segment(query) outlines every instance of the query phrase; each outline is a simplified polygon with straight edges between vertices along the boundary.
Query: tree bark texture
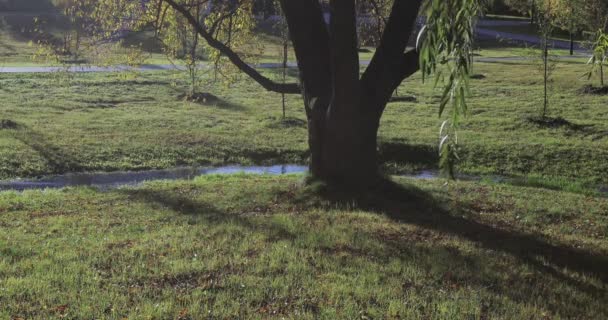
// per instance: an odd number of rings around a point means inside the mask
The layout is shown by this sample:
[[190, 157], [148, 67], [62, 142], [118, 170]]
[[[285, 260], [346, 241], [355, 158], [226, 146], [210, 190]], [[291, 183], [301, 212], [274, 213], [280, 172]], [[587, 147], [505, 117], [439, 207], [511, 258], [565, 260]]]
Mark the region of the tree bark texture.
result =
[[418, 70], [418, 54], [414, 51], [405, 51], [421, 5], [421, 0], [396, 0], [378, 48], [366, 71], [361, 75], [358, 56], [355, 0], [330, 0], [330, 23], [326, 24], [321, 7], [318, 0], [281, 0], [298, 62], [301, 90], [307, 116], [311, 157], [310, 168], [312, 176], [322, 180], [347, 184], [369, 184], [379, 177], [377, 153], [377, 136], [381, 115], [393, 92], [403, 80]]

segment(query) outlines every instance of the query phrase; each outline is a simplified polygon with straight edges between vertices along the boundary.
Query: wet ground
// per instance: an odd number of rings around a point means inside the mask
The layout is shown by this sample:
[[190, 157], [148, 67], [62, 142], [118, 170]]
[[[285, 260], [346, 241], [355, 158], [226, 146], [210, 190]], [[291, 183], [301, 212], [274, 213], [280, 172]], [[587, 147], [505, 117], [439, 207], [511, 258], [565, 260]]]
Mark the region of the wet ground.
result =
[[[95, 188], [101, 190], [108, 190], [126, 186], [136, 186], [144, 182], [164, 180], [191, 180], [199, 176], [212, 175], [250, 174], [271, 175], [303, 174], [308, 172], [308, 167], [300, 165], [287, 164], [285, 165], [263, 166], [237, 166], [239, 165], [216, 167], [182, 167], [159, 170], [133, 171], [77, 173], [49, 176], [37, 179], [19, 179], [4, 181], [0, 181], [0, 191], [19, 191], [51, 188], [52, 189], [82, 186]], [[437, 170], [426, 170], [415, 173], [399, 176], [417, 179], [438, 179], [442, 177]], [[498, 176], [483, 177], [483, 178], [498, 183], [514, 183], [518, 179]], [[477, 181], [483, 180], [481, 176], [459, 175], [458, 179], [462, 180]], [[603, 186], [596, 190], [603, 196], [608, 196], [608, 186]]]
[[[168, 180], [190, 180], [199, 176], [210, 175], [226, 175], [243, 173], [248, 174], [267, 174], [271, 175], [302, 174], [308, 172], [308, 167], [299, 165], [252, 166], [238, 166], [211, 167], [183, 167], [161, 170], [106, 172], [78, 173], [72, 173], [61, 175], [48, 176], [38, 179], [20, 179], [5, 181], [0, 181], [0, 191], [14, 190], [19, 191], [34, 189], [59, 188], [78, 186], [87, 186], [105, 190], [116, 188], [123, 186], [135, 186], [147, 181]], [[435, 179], [439, 177], [438, 171], [422, 171], [421, 172], [406, 176], [418, 179]]]
[[38, 179], [29, 179], [5, 181], [0, 181], [0, 191], [11, 190], [21, 191], [31, 189], [61, 188], [75, 186], [89, 186], [101, 189], [108, 189], [117, 188], [123, 186], [132, 186], [140, 184], [147, 181], [164, 180], [189, 180], [199, 176], [218, 174], [235, 174], [239, 173], [280, 175], [284, 174], [305, 173], [308, 168], [304, 166], [294, 165], [278, 165], [274, 166], [235, 166], [213, 167], [183, 167], [160, 170], [134, 171], [110, 172], [76, 173], [61, 175], [49, 176]]

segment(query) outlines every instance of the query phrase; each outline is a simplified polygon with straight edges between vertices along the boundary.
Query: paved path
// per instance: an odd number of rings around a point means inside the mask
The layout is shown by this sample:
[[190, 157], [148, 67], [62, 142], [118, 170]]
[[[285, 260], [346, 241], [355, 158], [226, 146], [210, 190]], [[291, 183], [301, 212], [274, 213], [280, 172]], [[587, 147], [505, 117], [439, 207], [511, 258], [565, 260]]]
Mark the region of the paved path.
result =
[[[2, 67], [0, 64], [0, 73], [48, 73], [65, 71], [79, 73], [106, 72], [136, 71], [140, 72], [170, 70], [184, 70], [186, 67], [168, 64], [161, 65], [143, 65], [139, 67], [117, 66], [106, 67], [92, 66], [49, 67], [45, 66], [19, 67]], [[530, 35], [510, 33], [488, 29], [494, 26], [520, 26], [530, 23], [524, 20], [482, 20], [478, 22], [477, 36], [482, 39], [504, 39], [505, 41], [519, 45], [533, 46], [537, 46], [541, 43], [539, 37]], [[483, 62], [490, 62], [494, 63], [508, 61], [522, 61], [531, 60], [531, 57], [477, 57], [474, 61]], [[578, 42], [574, 44], [577, 52], [574, 56], [559, 56], [554, 58], [561, 60], [588, 58], [591, 53]], [[571, 44], [567, 41], [559, 40], [551, 40], [551, 46], [556, 49], [569, 49]], [[255, 65], [256, 68], [266, 69], [281, 68], [283, 64], [277, 63], [264, 63]], [[287, 67], [292, 68], [297, 67], [297, 63], [290, 62]], [[367, 66], [369, 61], [361, 61], [361, 66]]]
[[[143, 65], [138, 67], [118, 66], [107, 67], [91, 66], [80, 66], [60, 67], [40, 66], [18, 67], [0, 67], [0, 73], [42, 73], [65, 72], [80, 73], [115, 72], [134, 71], [139, 72], [179, 70], [185, 70], [186, 67], [168, 64], [161, 65]], [[533, 57], [519, 56], [513, 56], [511, 57], [475, 57], [474, 61], [479, 62], [492, 63], [496, 63], [514, 61], [528, 61], [534, 59]], [[564, 61], [582, 59], [589, 59], [589, 55], [580, 53], [572, 56], [554, 56], [555, 59]], [[263, 69], [283, 68], [281, 63], [264, 63], [255, 65], [256, 68]], [[370, 60], [361, 60], [360, 65], [364, 67], [370, 64]], [[288, 62], [288, 68], [297, 68], [296, 62]]]
[[[539, 37], [530, 35], [509, 33], [497, 31], [489, 29], [481, 28], [477, 28], [476, 33], [478, 38], [483, 39], [500, 39], [504, 40], [509, 43], [520, 45], [533, 46], [539, 46], [541, 42]], [[549, 42], [549, 47], [556, 49], [561, 49], [570, 50], [570, 42], [562, 40], [555, 40], [551, 39]], [[579, 52], [581, 51], [588, 52], [588, 49], [583, 46], [580, 42], [575, 42], [574, 46], [574, 50]]]
[[65, 72], [63, 71], [78, 73], [105, 72], [139, 71], [151, 71], [174, 70], [184, 70], [184, 67], [168, 64], [166, 65], [143, 65], [139, 67], [119, 66], [104, 67], [81, 65], [74, 65], [67, 67], [41, 66], [15, 67], [4, 67], [0, 66], [0, 73], [42, 73]]
[[[41, 73], [64, 72], [82, 73], [103, 72], [112, 72], [135, 71], [143, 72], [152, 71], [175, 70], [183, 70], [187, 69], [183, 66], [168, 64], [154, 65], [148, 64], [137, 67], [122, 66], [124, 65], [105, 67], [81, 65], [65, 67], [41, 66], [15, 67], [4, 67], [0, 66], [0, 73]], [[262, 69], [282, 68], [282, 63], [263, 63], [252, 66]], [[296, 68], [297, 64], [293, 62], [288, 63], [288, 68]], [[200, 68], [205, 68], [209, 66], [203, 64]], [[362, 62], [368, 64], [368, 61]]]
[[[494, 40], [495, 39], [501, 39], [507, 42], [519, 45], [534, 46], [539, 46], [541, 43], [539, 36], [524, 34], [519, 34], [493, 30], [492, 27], [512, 27], [525, 26], [531, 23], [527, 20], [490, 20], [486, 19], [478, 21], [476, 33], [478, 38]], [[555, 49], [561, 49], [570, 50], [570, 41], [552, 39], [550, 42], [550, 46]], [[581, 42], [575, 41], [574, 50], [584, 53], [589, 53], [589, 50], [582, 45]]]
[[[478, 57], [474, 58], [474, 62], [493, 63], [509, 62], [526, 61], [531, 61], [537, 58], [530, 56], [513, 56], [509, 57]], [[552, 59], [560, 61], [577, 60], [584, 59], [586, 60], [590, 58], [590, 55], [584, 54], [576, 54], [572, 56], [568, 55], [552, 56]]]

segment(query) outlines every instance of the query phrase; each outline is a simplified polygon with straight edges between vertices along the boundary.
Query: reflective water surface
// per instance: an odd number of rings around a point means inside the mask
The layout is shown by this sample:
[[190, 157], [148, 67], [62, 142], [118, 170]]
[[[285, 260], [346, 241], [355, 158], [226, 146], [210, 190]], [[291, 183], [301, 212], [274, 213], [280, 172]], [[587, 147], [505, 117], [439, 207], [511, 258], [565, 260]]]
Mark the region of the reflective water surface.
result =
[[103, 172], [83, 173], [73, 173], [62, 175], [49, 176], [39, 179], [29, 179], [5, 181], [0, 181], [0, 190], [20, 190], [54, 188], [60, 188], [72, 186], [90, 186], [105, 189], [136, 185], [146, 181], [165, 180], [192, 179], [199, 176], [217, 174], [234, 174], [238, 173], [278, 175], [296, 173], [306, 173], [308, 168], [304, 166], [294, 165], [278, 165], [274, 166], [240, 166], [206, 167], [201, 168], [191, 167], [186, 167], [158, 170], [136, 171]]
[[[135, 186], [147, 181], [164, 180], [190, 180], [199, 176], [210, 175], [226, 175], [243, 173], [250, 174], [267, 174], [271, 175], [302, 174], [308, 172], [308, 167], [300, 165], [249, 166], [235, 166], [209, 167], [182, 167], [158, 170], [105, 172], [77, 173], [49, 176], [38, 179], [21, 179], [5, 181], [0, 181], [0, 191], [6, 191], [10, 190], [21, 191], [33, 189], [60, 188], [75, 186], [85, 186], [94, 187], [101, 190], [107, 190], [125, 186]], [[441, 177], [437, 170], [426, 170], [413, 174], [402, 175], [402, 176], [417, 179], [437, 179]], [[505, 177], [493, 176], [490, 180], [499, 183], [509, 183], [510, 179]], [[481, 177], [466, 175], [461, 175], [457, 178], [464, 180], [481, 180]], [[599, 193], [608, 196], [608, 187], [599, 187]]]

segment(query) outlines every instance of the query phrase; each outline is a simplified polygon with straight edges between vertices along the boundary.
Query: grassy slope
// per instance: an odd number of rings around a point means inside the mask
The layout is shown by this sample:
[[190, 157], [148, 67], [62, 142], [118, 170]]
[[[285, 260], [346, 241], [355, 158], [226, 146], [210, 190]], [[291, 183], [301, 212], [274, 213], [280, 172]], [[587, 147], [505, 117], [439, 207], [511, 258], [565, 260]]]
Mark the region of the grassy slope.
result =
[[402, 180], [404, 188], [391, 194], [399, 200], [367, 199], [379, 213], [353, 206], [335, 206], [300, 191], [298, 176], [276, 177], [205, 177], [192, 182], [161, 182], [103, 193], [87, 189], [75, 189], [0, 193], [0, 318], [21, 317], [29, 319], [69, 318], [142, 319], [261, 318], [353, 318], [514, 319], [607, 318], [608, 314], [606, 283], [608, 279], [608, 241], [608, 200], [560, 192], [460, 182], [446, 187], [440, 182], [418, 182]]
[[[205, 89], [221, 97], [221, 102], [208, 105], [200, 105], [181, 101], [176, 97], [187, 88], [182, 76], [168, 73], [146, 73], [133, 80], [117, 74], [87, 74], [68, 79], [60, 74], [6, 74], [0, 75], [0, 119], [10, 119], [20, 126], [16, 129], [0, 129], [0, 174], [3, 178], [78, 171], [160, 168], [196, 164], [305, 162], [307, 158], [306, 128], [301, 100], [296, 96], [288, 96], [288, 122], [281, 122], [280, 95], [261, 91], [258, 85], [245, 79], [231, 88], [212, 86]], [[607, 97], [577, 94], [576, 90], [585, 83], [575, 81], [586, 66], [579, 64], [560, 64], [556, 72], [551, 98], [550, 115], [564, 117], [575, 125], [558, 128], [543, 128], [529, 122], [526, 117], [538, 114], [542, 102], [540, 76], [535, 75], [534, 66], [510, 62], [505, 64], [475, 64], [475, 72], [486, 75], [486, 79], [472, 81], [471, 117], [466, 121], [460, 134], [463, 148], [463, 161], [461, 167], [465, 172], [516, 175], [526, 174], [558, 176], [590, 182], [608, 182], [608, 115], [606, 111]], [[387, 168], [397, 171], [435, 167], [438, 129], [441, 121], [437, 116], [438, 93], [415, 76], [403, 84], [398, 93], [417, 95], [418, 102], [391, 103], [383, 118], [380, 133], [382, 159]]]

